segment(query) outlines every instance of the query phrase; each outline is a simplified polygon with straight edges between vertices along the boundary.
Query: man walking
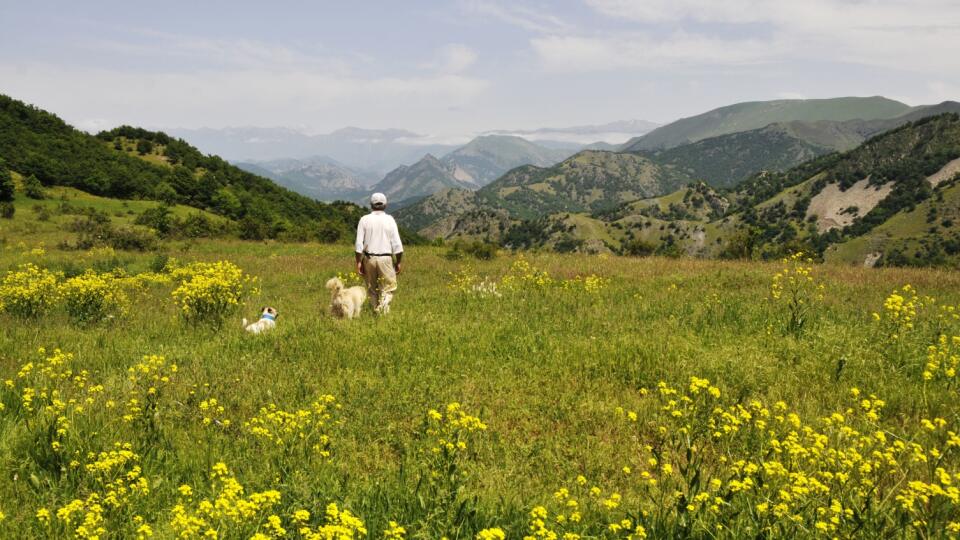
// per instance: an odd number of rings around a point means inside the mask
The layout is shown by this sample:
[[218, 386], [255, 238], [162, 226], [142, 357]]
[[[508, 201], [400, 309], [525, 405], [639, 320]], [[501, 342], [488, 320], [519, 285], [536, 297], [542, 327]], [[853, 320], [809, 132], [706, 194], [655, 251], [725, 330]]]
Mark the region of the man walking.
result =
[[397, 286], [396, 276], [401, 272], [401, 262], [403, 254], [403, 248], [396, 223], [392, 216], [385, 213], [387, 199], [383, 193], [374, 193], [370, 200], [371, 212], [361, 218], [358, 224], [355, 246], [356, 269], [359, 274], [365, 277], [370, 298], [376, 313], [385, 314], [389, 312], [389, 305]]

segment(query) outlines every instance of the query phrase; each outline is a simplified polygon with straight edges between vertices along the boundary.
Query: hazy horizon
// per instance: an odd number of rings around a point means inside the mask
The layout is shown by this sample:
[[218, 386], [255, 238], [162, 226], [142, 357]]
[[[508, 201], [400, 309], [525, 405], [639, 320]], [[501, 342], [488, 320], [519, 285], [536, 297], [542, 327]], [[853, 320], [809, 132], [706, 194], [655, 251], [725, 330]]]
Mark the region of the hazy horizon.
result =
[[960, 98], [960, 4], [943, 0], [812, 1], [801, 4], [777, 0], [675, 1], [583, 0], [551, 3], [462, 0], [454, 2], [380, 2], [357, 4], [290, 2], [268, 5], [245, 2], [166, 3], [162, 10], [113, 1], [91, 5], [68, 2], [15, 3], [0, 6], [7, 28], [0, 36], [0, 91], [53, 112], [80, 128], [93, 131], [122, 124], [159, 128], [289, 127], [317, 135], [352, 125], [367, 129], [401, 128], [442, 140], [495, 131], [602, 124], [633, 119], [664, 123], [735, 102], [777, 99], [882, 95], [914, 106]]

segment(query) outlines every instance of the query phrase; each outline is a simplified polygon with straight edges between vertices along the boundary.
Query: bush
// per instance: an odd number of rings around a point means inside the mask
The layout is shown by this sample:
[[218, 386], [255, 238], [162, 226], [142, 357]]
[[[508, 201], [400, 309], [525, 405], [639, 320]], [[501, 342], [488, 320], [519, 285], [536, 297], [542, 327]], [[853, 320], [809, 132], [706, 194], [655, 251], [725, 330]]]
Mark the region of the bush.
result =
[[154, 229], [160, 236], [165, 236], [169, 234], [173, 226], [173, 220], [172, 211], [169, 205], [162, 204], [156, 207], [147, 209], [143, 212], [135, 219], [134, 223]]
[[129, 227], [123, 227], [112, 230], [107, 238], [107, 244], [115, 249], [134, 251], [149, 251], [155, 249], [158, 244], [158, 237], [153, 231], [146, 229], [140, 229]]
[[168, 269], [168, 264], [170, 263], [171, 259], [169, 255], [165, 253], [157, 253], [151, 260], [149, 264], [149, 270], [154, 273], [165, 273]]
[[657, 247], [655, 244], [641, 239], [634, 239], [623, 244], [623, 254], [630, 256], [650, 256], [656, 251]]
[[463, 258], [464, 255], [469, 255], [480, 260], [492, 260], [497, 256], [499, 247], [493, 243], [478, 241], [469, 241], [457, 240], [451, 247], [445, 255], [448, 260], [457, 260]]
[[0, 202], [0, 218], [7, 219], [11, 219], [14, 217], [16, 208], [11, 202]]
[[254, 279], [244, 273], [242, 269], [227, 260], [214, 263], [195, 263], [172, 271], [173, 278], [179, 282], [179, 286], [172, 292], [172, 297], [177, 304], [184, 318], [192, 322], [200, 322], [221, 324], [225, 316], [238, 308], [243, 297], [257, 290]]
[[43, 186], [38, 179], [33, 174], [23, 179], [23, 186], [25, 195], [29, 198], [37, 200], [43, 200], [46, 196]]
[[18, 271], [9, 271], [0, 284], [0, 310], [20, 318], [34, 318], [42, 315], [58, 302], [58, 276], [46, 269], [38, 267], [30, 262], [19, 266]]
[[113, 274], [107, 273], [99, 274], [94, 271], [88, 271], [83, 274], [66, 280], [58, 289], [68, 314], [73, 321], [79, 323], [87, 323], [99, 321], [111, 316], [121, 316], [126, 313], [129, 301], [119, 282]]
[[11, 175], [1, 161], [0, 163], [0, 202], [9, 202], [14, 199], [15, 191], [15, 187]]

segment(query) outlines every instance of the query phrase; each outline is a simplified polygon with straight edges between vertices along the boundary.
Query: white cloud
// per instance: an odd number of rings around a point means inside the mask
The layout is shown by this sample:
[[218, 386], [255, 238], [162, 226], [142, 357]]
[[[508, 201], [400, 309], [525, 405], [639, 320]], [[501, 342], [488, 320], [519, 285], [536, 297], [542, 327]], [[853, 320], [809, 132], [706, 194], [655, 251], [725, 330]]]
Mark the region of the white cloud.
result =
[[901, 28], [928, 28], [958, 25], [958, 4], [953, 0], [806, 0], [802, 2], [791, 0], [585, 0], [588, 5], [599, 12], [609, 16], [643, 22], [659, 22], [687, 20], [716, 23], [736, 23], [769, 22], [785, 27], [813, 30], [826, 27]]
[[344, 77], [307, 70], [290, 69], [281, 71], [243, 70], [150, 73], [35, 64], [27, 67], [0, 64], [0, 80], [4, 80], [4, 92], [60, 114], [67, 120], [87, 129], [97, 129], [122, 123], [153, 126], [200, 127], [206, 125], [330, 125], [331, 121], [344, 125], [360, 121], [356, 111], [363, 111], [363, 120], [380, 125], [398, 120], [408, 122], [428, 110], [445, 107], [462, 107], [476, 99], [489, 87], [485, 80], [453, 74], [440, 74], [422, 77]]
[[474, 64], [478, 57], [477, 53], [471, 48], [461, 44], [450, 44], [440, 48], [434, 61], [424, 64], [423, 68], [435, 70], [441, 73], [453, 74], [462, 72]]
[[[586, 0], [587, 4], [601, 14], [618, 19], [648, 24], [667, 23], [683, 26], [687, 23], [698, 23], [698, 32], [706, 38], [712, 30], [718, 36], [718, 25], [742, 25], [741, 34], [757, 36], [751, 42], [750, 49], [763, 48], [764, 44], [772, 48], [769, 57], [781, 60], [804, 59], [813, 61], [844, 62], [905, 70], [928, 71], [940, 69], [953, 70], [960, 69], [960, 4], [955, 0], [803, 0]], [[732, 47], [735, 53], [742, 52], [737, 40], [722, 38], [714, 41], [719, 48]], [[703, 57], [703, 64], [715, 62], [715, 55], [708, 54]], [[634, 45], [648, 47], [650, 43], [641, 40]]]
[[306, 51], [252, 39], [219, 39], [191, 36], [145, 29], [131, 29], [128, 34], [135, 39], [122, 40], [93, 38], [83, 45], [99, 53], [109, 53], [130, 57], [145, 63], [149, 59], [167, 59], [192, 65], [203, 64], [224, 68], [241, 69], [285, 69], [290, 67], [320, 69], [342, 73], [347, 71], [350, 64], [357, 62], [358, 58], [335, 55], [319, 51]]
[[773, 59], [784, 46], [753, 40], [724, 40], [683, 33], [678, 33], [665, 39], [656, 39], [648, 35], [638, 34], [602, 38], [550, 36], [531, 38], [531, 45], [547, 69], [558, 71], [596, 71], [629, 68], [674, 67], [694, 66], [703, 64], [720, 65], [734, 65], [755, 64]]
[[461, 6], [469, 13], [492, 17], [510, 25], [529, 31], [539, 33], [566, 32], [572, 30], [572, 26], [562, 19], [552, 14], [549, 6], [542, 6], [538, 8], [526, 7], [517, 2], [503, 3], [493, 0], [461, 0]]

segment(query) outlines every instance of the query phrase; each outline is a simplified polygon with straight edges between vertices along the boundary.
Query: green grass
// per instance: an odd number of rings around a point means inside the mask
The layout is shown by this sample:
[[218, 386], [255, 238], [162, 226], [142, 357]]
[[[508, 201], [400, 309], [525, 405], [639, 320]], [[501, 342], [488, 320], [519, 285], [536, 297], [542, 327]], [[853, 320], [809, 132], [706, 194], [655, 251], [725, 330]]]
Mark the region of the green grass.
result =
[[[69, 205], [74, 211], [93, 210], [106, 213], [115, 225], [132, 225], [139, 214], [158, 205], [157, 201], [133, 200], [121, 200], [96, 196], [73, 188], [57, 186], [45, 188], [45, 199], [33, 200], [19, 195], [14, 202], [16, 210], [13, 219], [0, 221], [0, 241], [15, 244], [22, 240], [29, 240], [34, 243], [43, 243], [49, 248], [64, 238], [64, 227], [79, 216], [74, 213], [65, 214], [60, 211], [61, 205]], [[225, 217], [184, 205], [172, 205], [171, 210], [172, 217], [185, 218], [193, 214], [202, 214], [213, 223], [218, 224], [228, 221]], [[46, 220], [38, 219], [40, 210], [45, 210], [50, 217]]]
[[[959, 411], [953, 390], [924, 385], [919, 373], [927, 345], [936, 338], [933, 323], [920, 324], [907, 340], [905, 361], [891, 362], [872, 317], [892, 289], [908, 283], [945, 304], [960, 304], [960, 273], [897, 269], [871, 271], [839, 266], [815, 267], [816, 278], [825, 284], [825, 295], [802, 338], [784, 337], [774, 326], [777, 312], [768, 299], [771, 276], [780, 268], [776, 264], [573, 255], [527, 255], [527, 260], [559, 280], [595, 274], [610, 280], [600, 292], [533, 288], [495, 298], [476, 298], [450, 289], [450, 275], [469, 265], [476, 274], [496, 279], [505, 274], [516, 257], [504, 255], [492, 261], [448, 261], [442, 248], [409, 248], [392, 314], [378, 319], [367, 310], [358, 321], [333, 320], [327, 313], [329, 298], [323, 284], [330, 276], [351, 270], [353, 257], [349, 246], [218, 241], [166, 244], [165, 252], [181, 261], [228, 259], [262, 280], [261, 293], [249, 299], [220, 329], [183, 323], [170, 296], [171, 286], [153, 286], [138, 294], [127, 318], [79, 328], [58, 311], [32, 322], [0, 314], [0, 379], [14, 378], [22, 362], [36, 361], [38, 347], [74, 352], [77, 366], [105, 385], [108, 396], [122, 399], [127, 369], [148, 354], [162, 355], [180, 367], [161, 396], [156, 437], [119, 420], [119, 409], [91, 408], [76, 419], [78, 450], [99, 452], [122, 440], [134, 444], [152, 489], [138, 510], [161, 539], [173, 534], [168, 525], [179, 485], [186, 483], [206, 497], [210, 462], [225, 461], [249, 491], [276, 488], [284, 494], [280, 509], [308, 508], [315, 516], [332, 500], [363, 518], [373, 539], [395, 519], [414, 537], [439, 537], [440, 527], [419, 504], [415, 490], [426, 443], [421, 430], [427, 410], [457, 401], [489, 426], [471, 447], [471, 458], [460, 464], [464, 479], [459, 499], [469, 511], [456, 528], [441, 531], [454, 537], [471, 538], [484, 526], [502, 526], [510, 539], [524, 536], [530, 508], [550, 501], [552, 492], [578, 475], [629, 494], [636, 483], [619, 472], [641, 454], [633, 433], [614, 412], [617, 407], [650, 412], [639, 391], [663, 380], [684, 386], [692, 375], [708, 378], [734, 399], [784, 400], [810, 420], [842, 407], [850, 386], [880, 395], [888, 402], [883, 419], [892, 431], [907, 430], [921, 417], [938, 415], [954, 421]], [[88, 493], [89, 483], [41, 467], [27, 452], [45, 439], [12, 412], [17, 397], [6, 395], [7, 412], [0, 412], [0, 511], [6, 514], [4, 536], [27, 537], [46, 534], [33, 516], [39, 507], [54, 509]], [[259, 447], [239, 426], [269, 402], [288, 410], [304, 407], [322, 393], [336, 396], [344, 423], [334, 430], [332, 461], [280, 459], [276, 451]], [[129, 274], [147, 270], [155, 254], [119, 253], [115, 260], [97, 261], [98, 255], [52, 250], [54, 226], [26, 221], [31, 212], [19, 205], [16, 220], [0, 222], [6, 243], [0, 255], [0, 271], [29, 260], [50, 268], [120, 264]], [[235, 428], [217, 431], [201, 425], [192, 393], [219, 398]], [[239, 317], [256, 318], [263, 304], [279, 309], [278, 330], [258, 338], [244, 334]], [[117, 211], [149, 204], [132, 201], [115, 208], [103, 200], [75, 197]], [[48, 246], [44, 256], [25, 253], [41, 241]], [[953, 457], [945, 466], [957, 471]]]

